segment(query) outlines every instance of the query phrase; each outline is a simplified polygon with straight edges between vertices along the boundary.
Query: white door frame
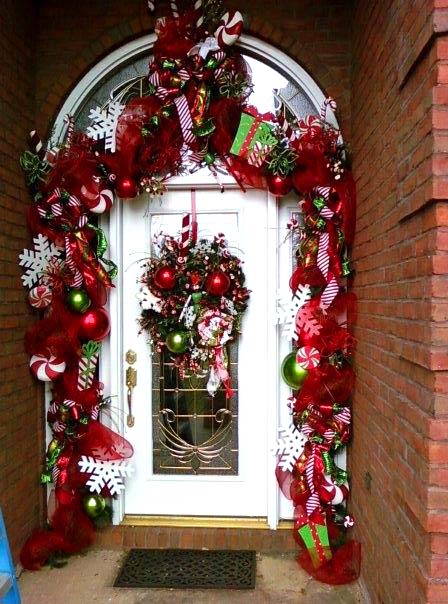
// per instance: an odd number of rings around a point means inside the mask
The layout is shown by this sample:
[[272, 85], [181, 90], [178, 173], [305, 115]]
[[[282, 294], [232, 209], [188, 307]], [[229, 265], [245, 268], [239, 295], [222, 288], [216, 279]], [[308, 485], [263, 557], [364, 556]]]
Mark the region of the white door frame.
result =
[[[104, 79], [119, 66], [130, 61], [134, 57], [145, 53], [150, 56], [156, 37], [154, 33], [133, 40], [118, 48], [102, 59], [83, 76], [67, 97], [56, 117], [53, 132], [54, 140], [59, 141], [63, 136], [67, 126], [63, 119], [66, 114], [75, 115], [81, 106], [100, 80]], [[277, 70], [306, 93], [313, 104], [318, 115], [326, 97], [312, 77], [290, 57], [275, 47], [250, 35], [243, 34], [237, 44], [244, 51]], [[100, 366], [100, 375], [108, 376], [109, 392], [117, 395], [119, 401], [124, 401], [124, 363], [117, 351], [122, 351], [122, 327], [119, 321], [123, 300], [122, 276], [119, 272], [109, 299], [109, 310], [112, 324], [116, 327], [111, 331], [110, 337], [103, 345]], [[101, 225], [107, 234], [110, 246], [109, 253], [118, 266], [122, 266], [123, 253], [122, 244], [122, 202], [117, 198], [109, 216], [102, 218]], [[276, 457], [271, 455], [268, 470], [270, 474], [268, 481], [268, 514], [267, 521], [271, 530], [278, 526], [280, 509], [279, 500], [279, 491], [275, 477]], [[278, 213], [274, 204], [269, 204], [268, 227], [270, 249], [276, 249], [277, 237]], [[279, 404], [269, 406], [268, 428], [268, 442], [273, 446], [276, 440], [279, 415]], [[267, 275], [270, 291], [277, 292], [277, 258], [272, 254], [267, 267]], [[279, 367], [279, 348], [276, 327], [269, 331], [270, 345], [273, 365]], [[124, 500], [120, 496], [113, 504], [113, 524], [119, 524], [124, 516]], [[279, 388], [278, 381], [273, 379], [268, 397], [273, 401], [279, 401]], [[118, 416], [114, 427], [122, 434], [124, 430], [124, 412]], [[328, 107], [326, 119], [337, 128], [338, 124], [333, 111]], [[177, 183], [174, 178], [169, 187], [183, 187], [193, 185], [194, 175], [190, 182]], [[275, 296], [271, 296], [269, 316], [275, 316]], [[210, 186], [211, 180], [207, 180], [202, 186]], [[198, 182], [194, 185], [199, 188], [202, 184]], [[47, 430], [47, 439], [51, 436]]]

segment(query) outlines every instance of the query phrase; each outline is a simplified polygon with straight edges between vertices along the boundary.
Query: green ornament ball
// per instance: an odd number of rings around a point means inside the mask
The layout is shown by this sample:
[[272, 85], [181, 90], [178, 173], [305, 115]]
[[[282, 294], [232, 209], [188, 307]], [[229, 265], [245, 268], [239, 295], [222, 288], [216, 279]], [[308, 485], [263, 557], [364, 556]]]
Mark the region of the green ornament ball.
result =
[[91, 301], [86, 291], [82, 289], [74, 289], [69, 290], [67, 297], [67, 303], [70, 309], [73, 311], [81, 314], [86, 312], [91, 305]]
[[189, 335], [187, 332], [179, 331], [172, 331], [167, 335], [165, 343], [169, 351], [173, 353], [180, 354], [184, 353], [187, 350], [189, 341]]
[[202, 298], [202, 292], [195, 292], [193, 293], [192, 294], [192, 300], [194, 305], [199, 304]]
[[96, 494], [91, 494], [84, 497], [83, 502], [83, 506], [86, 513], [89, 517], [93, 519], [99, 517], [104, 511], [106, 507], [106, 501], [104, 497], [100, 495]]
[[295, 390], [299, 389], [302, 385], [306, 377], [307, 377], [308, 371], [299, 365], [296, 360], [296, 352], [290, 352], [284, 359], [281, 366], [281, 375], [286, 384], [290, 387]]

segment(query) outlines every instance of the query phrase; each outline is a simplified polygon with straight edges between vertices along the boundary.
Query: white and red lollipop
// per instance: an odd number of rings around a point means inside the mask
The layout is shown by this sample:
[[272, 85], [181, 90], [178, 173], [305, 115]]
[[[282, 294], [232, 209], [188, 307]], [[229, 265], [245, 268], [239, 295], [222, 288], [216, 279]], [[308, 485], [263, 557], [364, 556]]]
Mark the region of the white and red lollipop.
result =
[[53, 381], [62, 376], [66, 368], [66, 364], [63, 360], [52, 355], [47, 356], [43, 355], [33, 355], [31, 358], [29, 363], [32, 374], [38, 379], [45, 382]]
[[296, 360], [297, 364], [304, 369], [310, 370], [311, 369], [315, 369], [319, 365], [320, 361], [320, 355], [319, 351], [315, 348], [311, 346], [305, 346], [297, 349]]
[[97, 191], [91, 192], [83, 185], [81, 188], [81, 193], [84, 198], [87, 202], [90, 212], [94, 213], [99, 214], [103, 213], [111, 208], [113, 204], [113, 192], [109, 189], [104, 189]]
[[238, 11], [232, 10], [225, 13], [221, 19], [220, 23], [214, 34], [214, 35], [221, 49], [232, 45], [237, 41], [241, 34], [243, 27], [243, 15]]
[[50, 287], [46, 284], [42, 284], [36, 286], [30, 290], [28, 297], [29, 302], [32, 307], [41, 310], [47, 308], [51, 304], [52, 300], [52, 291]]

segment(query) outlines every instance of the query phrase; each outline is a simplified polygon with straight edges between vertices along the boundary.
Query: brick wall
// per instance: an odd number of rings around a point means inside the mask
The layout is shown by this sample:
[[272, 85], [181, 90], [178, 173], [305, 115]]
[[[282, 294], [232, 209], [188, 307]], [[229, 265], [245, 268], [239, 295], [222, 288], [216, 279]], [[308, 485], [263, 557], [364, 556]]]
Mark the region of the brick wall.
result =
[[0, 500], [12, 549], [15, 556], [24, 540], [40, 519], [40, 506], [41, 488], [38, 481], [42, 450], [42, 407], [38, 389], [28, 373], [28, 360], [23, 350], [24, 331], [33, 319], [20, 283], [20, 270], [17, 264], [18, 253], [29, 241], [24, 217], [29, 198], [18, 161], [34, 119], [35, 55], [33, 21], [33, 8], [31, 0], [6, 0], [1, 3], [0, 28], [1, 67], [0, 72], [0, 242], [0, 422]]
[[353, 505], [358, 521], [358, 533], [364, 545], [363, 574], [375, 603], [448, 602], [448, 434], [447, 277], [448, 263], [447, 153], [448, 149], [447, 70], [448, 47], [446, 2], [415, 2], [411, 3], [359, 1], [353, 23], [352, 140], [358, 192], [358, 229], [355, 244], [356, 289], [359, 299], [357, 371], [358, 378], [355, 396], [354, 440], [349, 461], [353, 474]]

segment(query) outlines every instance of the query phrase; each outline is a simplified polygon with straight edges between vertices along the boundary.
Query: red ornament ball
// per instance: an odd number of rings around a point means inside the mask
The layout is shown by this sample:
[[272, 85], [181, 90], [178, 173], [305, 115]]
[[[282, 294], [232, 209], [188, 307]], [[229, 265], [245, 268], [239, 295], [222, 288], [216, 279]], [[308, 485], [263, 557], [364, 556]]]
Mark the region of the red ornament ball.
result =
[[290, 176], [285, 176], [269, 174], [267, 177], [267, 183], [269, 191], [273, 194], [279, 197], [288, 194], [292, 188], [292, 180]]
[[118, 196], [124, 199], [128, 199], [133, 198], [138, 194], [138, 188], [136, 182], [132, 179], [128, 177], [122, 177], [116, 181], [115, 185], [115, 189]]
[[154, 282], [159, 289], [166, 290], [170, 290], [174, 288], [176, 284], [176, 269], [168, 265], [164, 265], [157, 270], [154, 275]]
[[220, 296], [224, 295], [228, 290], [230, 286], [230, 280], [227, 274], [220, 270], [216, 270], [211, 273], [208, 276], [205, 283], [205, 288], [207, 292], [211, 295]]
[[94, 308], [89, 310], [80, 317], [78, 335], [81, 340], [86, 341], [90, 340], [99, 341], [103, 340], [108, 334], [110, 330], [110, 320], [107, 311], [103, 308]]

